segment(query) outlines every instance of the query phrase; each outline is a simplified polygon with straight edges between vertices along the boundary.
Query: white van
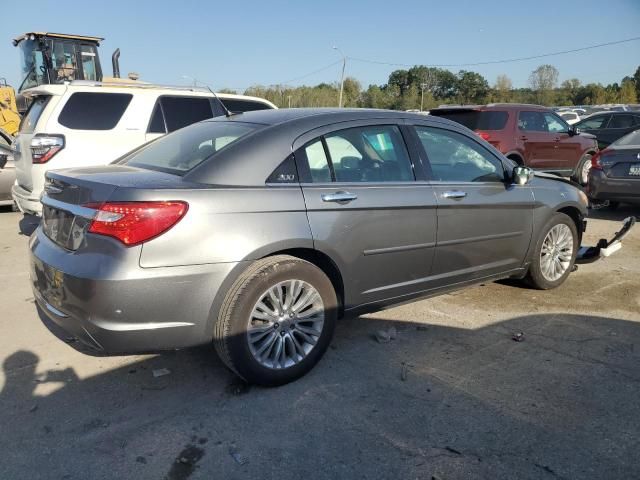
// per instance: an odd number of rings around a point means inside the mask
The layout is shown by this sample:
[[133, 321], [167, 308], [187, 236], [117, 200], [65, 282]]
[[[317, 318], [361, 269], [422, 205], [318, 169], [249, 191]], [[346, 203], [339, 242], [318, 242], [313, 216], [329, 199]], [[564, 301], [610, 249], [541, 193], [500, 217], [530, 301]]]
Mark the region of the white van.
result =
[[[13, 143], [16, 179], [12, 189], [12, 196], [21, 212], [41, 215], [40, 196], [43, 190], [46, 171], [70, 167], [102, 165], [108, 164], [131, 150], [153, 139], [193, 123], [216, 116], [224, 115], [225, 111], [209, 90], [195, 87], [170, 87], [139, 83], [110, 83], [74, 81], [64, 84], [38, 86], [22, 92], [31, 100], [31, 105], [22, 120], [20, 130]], [[239, 112], [278, 108], [265, 99], [239, 95], [217, 94], [230, 112]]]

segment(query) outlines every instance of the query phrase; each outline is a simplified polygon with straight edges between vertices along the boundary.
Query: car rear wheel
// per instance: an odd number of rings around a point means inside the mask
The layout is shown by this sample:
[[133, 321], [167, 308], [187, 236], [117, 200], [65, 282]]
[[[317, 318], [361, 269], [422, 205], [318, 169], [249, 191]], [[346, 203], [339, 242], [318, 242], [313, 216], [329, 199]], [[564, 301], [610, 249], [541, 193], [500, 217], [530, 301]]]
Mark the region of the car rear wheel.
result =
[[271, 386], [281, 385], [297, 379], [313, 368], [325, 352], [332, 338], [337, 316], [337, 298], [331, 282], [321, 269], [306, 261], [285, 254], [257, 260], [241, 275], [228, 292], [220, 312], [214, 333], [214, 345], [221, 358], [230, 369], [249, 383]]
[[546, 224], [536, 244], [533, 259], [527, 277], [528, 283], [535, 288], [544, 290], [555, 288], [562, 284], [573, 269], [578, 248], [578, 238], [577, 229], [573, 219], [562, 213], [556, 213]]

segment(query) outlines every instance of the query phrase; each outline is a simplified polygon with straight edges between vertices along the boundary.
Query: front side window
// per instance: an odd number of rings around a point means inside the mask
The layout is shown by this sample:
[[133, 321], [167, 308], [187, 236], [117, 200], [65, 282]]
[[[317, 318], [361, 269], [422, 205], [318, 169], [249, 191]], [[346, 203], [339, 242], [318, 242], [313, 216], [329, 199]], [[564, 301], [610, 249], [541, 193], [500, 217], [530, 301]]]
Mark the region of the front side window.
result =
[[124, 158], [119, 163], [154, 170], [162, 171], [181, 175], [194, 168], [230, 144], [235, 142], [256, 129], [259, 125], [236, 122], [203, 122], [165, 136], [154, 141]]
[[566, 133], [568, 130], [568, 126], [565, 122], [555, 115], [550, 113], [544, 113], [544, 118], [546, 127], [548, 132], [555, 133], [562, 133], [562, 132]]
[[477, 142], [459, 133], [438, 128], [416, 126], [416, 132], [426, 152], [434, 180], [439, 181], [466, 182], [502, 182], [504, 178], [504, 170], [501, 162]]
[[387, 182], [410, 181], [414, 180], [412, 166], [401, 134], [397, 126], [385, 125], [383, 126], [370, 126], [353, 128], [342, 130], [326, 135], [325, 140], [336, 182]]
[[608, 117], [609, 119], [610, 115], [600, 115], [596, 116], [580, 121], [576, 126], [584, 130], [594, 130], [606, 128]]
[[79, 92], [71, 95], [62, 110], [57, 121], [62, 125], [70, 129], [87, 130], [109, 130], [114, 128], [120, 120], [132, 99], [132, 94]]
[[160, 99], [162, 104], [167, 130], [171, 132], [200, 121], [213, 117], [212, 107], [208, 97], [203, 97], [165, 96]]
[[546, 123], [545, 118], [542, 112], [530, 111], [521, 111], [518, 115], [518, 128], [523, 131], [542, 132], [548, 132]]

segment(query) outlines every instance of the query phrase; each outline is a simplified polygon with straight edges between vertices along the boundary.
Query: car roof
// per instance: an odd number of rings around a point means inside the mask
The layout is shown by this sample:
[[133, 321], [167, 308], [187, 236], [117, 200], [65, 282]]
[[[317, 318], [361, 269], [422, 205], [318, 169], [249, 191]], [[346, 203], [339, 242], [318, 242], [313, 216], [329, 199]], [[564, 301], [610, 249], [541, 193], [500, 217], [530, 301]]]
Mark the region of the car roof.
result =
[[[175, 86], [154, 84], [136, 81], [106, 82], [96, 82], [79, 80], [60, 84], [49, 84], [25, 89], [22, 93], [27, 97], [43, 95], [61, 96], [67, 93], [83, 92], [106, 93], [131, 93], [137, 95], [150, 95], [157, 96], [162, 95], [214, 97], [214, 94], [206, 88], [196, 87]], [[265, 99], [258, 97], [225, 93], [215, 93], [219, 98], [228, 99], [249, 100], [259, 102], [268, 105], [273, 109], [277, 108], [274, 104]]]
[[550, 111], [552, 110], [548, 107], [533, 104], [517, 103], [490, 103], [492, 104], [480, 105], [442, 105], [437, 108], [431, 109], [430, 112], [440, 113], [460, 111], [513, 111], [525, 109], [536, 111]]
[[197, 183], [236, 186], [262, 185], [275, 168], [289, 156], [304, 142], [311, 141], [326, 133], [326, 129], [344, 123], [346, 127], [364, 125], [360, 121], [366, 122], [374, 120], [374, 124], [401, 123], [406, 120], [411, 120], [420, 125], [445, 126], [453, 130], [473, 135], [468, 129], [456, 122], [446, 119], [399, 111], [371, 109], [305, 108], [264, 110], [246, 112], [228, 117], [222, 116], [206, 120], [200, 123], [212, 123], [237, 122], [241, 124], [261, 125], [246, 136], [215, 154], [215, 161], [206, 161], [187, 173], [184, 178]]

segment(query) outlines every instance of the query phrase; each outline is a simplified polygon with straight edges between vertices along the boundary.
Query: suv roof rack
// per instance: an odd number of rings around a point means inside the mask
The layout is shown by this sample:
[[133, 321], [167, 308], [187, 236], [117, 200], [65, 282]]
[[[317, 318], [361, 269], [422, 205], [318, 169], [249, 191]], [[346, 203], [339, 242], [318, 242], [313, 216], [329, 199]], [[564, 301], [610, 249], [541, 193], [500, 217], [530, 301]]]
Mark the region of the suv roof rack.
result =
[[66, 83], [73, 86], [84, 86], [107, 87], [131, 87], [145, 89], [165, 89], [185, 91], [193, 91], [207, 93], [211, 93], [207, 88], [194, 86], [166, 85], [143, 82], [131, 80], [113, 81], [102, 81], [80, 80], [74, 80]]

